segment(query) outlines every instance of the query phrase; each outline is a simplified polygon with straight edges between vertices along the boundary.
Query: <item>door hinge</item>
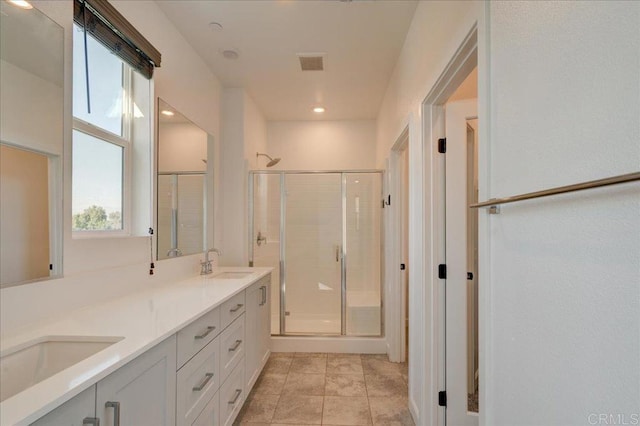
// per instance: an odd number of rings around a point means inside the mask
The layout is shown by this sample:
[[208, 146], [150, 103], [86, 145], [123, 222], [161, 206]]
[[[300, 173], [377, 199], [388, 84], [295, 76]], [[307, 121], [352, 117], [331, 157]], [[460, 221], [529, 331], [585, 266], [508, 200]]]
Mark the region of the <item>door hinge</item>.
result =
[[438, 278], [443, 279], [447, 279], [447, 268], [446, 264], [439, 264], [438, 267]]
[[51, 270], [52, 272], [53, 268], [53, 264], [49, 264], [49, 270]]
[[473, 280], [474, 278], [473, 272], [467, 272], [467, 280]]
[[447, 405], [447, 398], [446, 391], [439, 391], [438, 394], [438, 405], [441, 406], [446, 407]]
[[446, 153], [446, 138], [442, 138], [438, 139], [438, 152], [441, 153]]
[[400, 270], [404, 270], [406, 269], [406, 265], [403, 263], [401, 263], [400, 266]]

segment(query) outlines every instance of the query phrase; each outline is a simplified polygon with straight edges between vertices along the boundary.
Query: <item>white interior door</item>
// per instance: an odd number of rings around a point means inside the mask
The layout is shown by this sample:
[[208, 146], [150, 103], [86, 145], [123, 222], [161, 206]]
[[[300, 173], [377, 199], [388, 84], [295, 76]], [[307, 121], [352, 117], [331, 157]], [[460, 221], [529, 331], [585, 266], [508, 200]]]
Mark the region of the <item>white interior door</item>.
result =
[[475, 333], [472, 320], [476, 311], [473, 305], [473, 297], [469, 299], [468, 271], [476, 277], [477, 272], [468, 270], [468, 245], [473, 243], [468, 237], [468, 173], [474, 173], [468, 170], [468, 120], [477, 116], [477, 99], [447, 103], [446, 106], [446, 204], [446, 261], [447, 267], [446, 290], [446, 371], [446, 390], [447, 394], [446, 421], [447, 426], [467, 426], [478, 425], [479, 419], [477, 412], [470, 411], [470, 400], [474, 398], [474, 390], [470, 388], [468, 379], [477, 373], [474, 365], [469, 364], [469, 335]]

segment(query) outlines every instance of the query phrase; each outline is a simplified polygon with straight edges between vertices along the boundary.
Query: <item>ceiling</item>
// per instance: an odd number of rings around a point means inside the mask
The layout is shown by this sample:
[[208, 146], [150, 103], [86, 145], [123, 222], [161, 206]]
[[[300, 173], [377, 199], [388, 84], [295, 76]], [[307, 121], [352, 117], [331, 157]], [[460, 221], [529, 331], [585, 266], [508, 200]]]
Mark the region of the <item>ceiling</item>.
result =
[[[329, 0], [311, 1], [275, 0], [239, 1], [205, 1], [165, 0], [156, 2], [204, 60], [225, 87], [244, 87], [268, 120], [319, 120], [375, 119], [416, 7], [417, 1], [391, 0], [349, 1]], [[301, 71], [298, 57], [300, 53], [324, 53], [325, 71]], [[235, 49], [240, 54], [237, 59], [225, 59], [220, 52], [226, 49]], [[314, 106], [322, 106], [327, 110], [321, 114], [312, 112]], [[212, 30], [210, 22], [218, 22], [224, 28]]]

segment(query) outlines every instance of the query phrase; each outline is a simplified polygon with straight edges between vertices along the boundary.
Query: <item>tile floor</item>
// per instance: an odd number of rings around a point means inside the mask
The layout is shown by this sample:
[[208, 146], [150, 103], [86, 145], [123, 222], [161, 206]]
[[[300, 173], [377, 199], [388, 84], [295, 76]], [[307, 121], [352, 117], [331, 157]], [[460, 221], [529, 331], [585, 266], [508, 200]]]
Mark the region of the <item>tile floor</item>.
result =
[[270, 425], [341, 425], [355, 425], [414, 426], [413, 421], [407, 407], [407, 364], [390, 363], [386, 355], [307, 353], [273, 353], [238, 416], [235, 425], [257, 426]]

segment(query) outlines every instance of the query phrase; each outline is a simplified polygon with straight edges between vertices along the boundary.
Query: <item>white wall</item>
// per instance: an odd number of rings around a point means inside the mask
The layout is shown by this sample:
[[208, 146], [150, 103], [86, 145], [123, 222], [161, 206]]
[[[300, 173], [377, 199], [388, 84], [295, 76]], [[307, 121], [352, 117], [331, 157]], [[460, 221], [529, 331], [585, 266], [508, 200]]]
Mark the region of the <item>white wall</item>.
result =
[[[629, 425], [631, 413], [640, 413], [640, 185], [636, 183], [504, 206], [500, 215], [490, 217], [489, 262], [491, 305], [484, 315], [491, 334], [487, 342], [489, 377], [485, 424], [491, 425], [572, 425], [595, 424], [593, 414], [624, 414]], [[640, 164], [640, 2], [490, 2], [490, 123], [488, 197], [500, 197], [638, 171]]]
[[222, 205], [223, 210], [222, 245], [223, 254], [220, 259], [220, 263], [224, 265], [248, 265], [248, 171], [251, 164], [255, 164], [257, 151], [264, 152], [266, 141], [266, 121], [254, 102], [242, 88], [226, 88], [223, 96], [222, 175]]
[[2, 87], [0, 123], [0, 140], [40, 151], [57, 155], [62, 155], [62, 142], [63, 132], [60, 105], [63, 101], [63, 90], [61, 86], [46, 80], [6, 61], [0, 59], [0, 83]]
[[[374, 120], [343, 121], [272, 121], [268, 123], [268, 137], [267, 146], [268, 154], [283, 159], [276, 165], [269, 170], [336, 170], [359, 169], [374, 169], [376, 164], [375, 159], [376, 124]], [[261, 157], [259, 164], [261, 169], [265, 169], [267, 158]]]
[[159, 123], [158, 128], [159, 137], [158, 138], [158, 172], [198, 171], [206, 172], [206, 163], [201, 160], [207, 160], [207, 139], [208, 135], [202, 130], [191, 123]]
[[[67, 0], [53, 2], [35, 0], [33, 4], [65, 28], [64, 149], [64, 278], [8, 288], [0, 290], [0, 322], [2, 334], [9, 334], [19, 328], [95, 301], [118, 296], [143, 286], [198, 272], [199, 255], [156, 262], [156, 275], [148, 276], [149, 238], [71, 239], [71, 131], [72, 37], [73, 1]], [[162, 53], [162, 66], [155, 71], [155, 96], [161, 97], [208, 133], [214, 136], [216, 158], [219, 163], [220, 97], [221, 85], [215, 76], [153, 1], [113, 1], [113, 5]], [[221, 229], [219, 214], [216, 229]]]

